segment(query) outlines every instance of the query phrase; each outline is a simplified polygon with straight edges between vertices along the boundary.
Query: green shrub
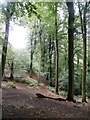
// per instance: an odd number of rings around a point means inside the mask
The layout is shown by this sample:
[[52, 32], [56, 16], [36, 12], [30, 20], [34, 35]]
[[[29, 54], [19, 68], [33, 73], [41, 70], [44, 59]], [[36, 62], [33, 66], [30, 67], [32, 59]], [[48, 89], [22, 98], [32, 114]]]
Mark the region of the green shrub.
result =
[[55, 88], [50, 86], [48, 87], [49, 91], [54, 92], [55, 92]]
[[18, 82], [23, 83], [30, 87], [33, 87], [38, 86], [38, 81], [37, 81], [33, 79], [29, 80], [24, 78], [19, 78], [15, 80]]
[[26, 79], [23, 78], [19, 81], [22, 83], [29, 84], [30, 81]]
[[8, 82], [7, 87], [10, 88], [16, 88], [16, 84], [13, 82]]
[[67, 92], [65, 91], [61, 91], [60, 90], [59, 95], [63, 96], [67, 96]]
[[35, 80], [31, 80], [30, 79], [29, 84], [26, 84], [30, 87], [34, 87], [38, 86], [38, 82]]
[[17, 82], [28, 84], [29, 84], [29, 80], [28, 80], [24, 78], [15, 78]]

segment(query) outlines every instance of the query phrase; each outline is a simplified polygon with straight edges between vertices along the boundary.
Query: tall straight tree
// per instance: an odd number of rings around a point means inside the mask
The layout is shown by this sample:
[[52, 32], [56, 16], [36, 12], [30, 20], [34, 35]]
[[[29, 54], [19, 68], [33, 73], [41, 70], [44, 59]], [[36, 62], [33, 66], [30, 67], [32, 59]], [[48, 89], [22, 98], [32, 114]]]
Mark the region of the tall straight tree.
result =
[[55, 35], [56, 49], [56, 69], [55, 73], [56, 75], [55, 88], [56, 86], [55, 91], [57, 95], [58, 93], [58, 62], [59, 58], [58, 47], [58, 32], [57, 19], [57, 8], [58, 4], [59, 3], [55, 2]]
[[30, 58], [30, 72], [29, 70], [30, 74], [29, 72], [30, 78], [32, 74], [32, 68], [33, 56], [33, 42], [32, 44], [33, 40], [33, 36], [32, 34], [31, 41], [31, 45]]
[[86, 49], [87, 43], [86, 45], [87, 38], [86, 34], [87, 36], [86, 24], [86, 16], [87, 6], [87, 2], [86, 2], [84, 7], [84, 11], [81, 10], [80, 3], [78, 2], [79, 13], [80, 17], [81, 24], [81, 28], [83, 41], [83, 68], [82, 81], [82, 102], [86, 102], [86, 51], [87, 47]]
[[13, 76], [14, 72], [14, 61], [12, 57], [11, 61], [10, 70], [11, 71], [10, 78], [12, 81], [14, 78], [14, 74]]
[[2, 66], [2, 77], [4, 73], [5, 64], [7, 51], [8, 40], [9, 32], [10, 21], [10, 17], [11, 17], [9, 9], [10, 5], [10, 3], [7, 3], [5, 15], [6, 28], [5, 29], [5, 36], [3, 44], [2, 53], [1, 68]]
[[42, 55], [41, 57], [42, 51], [42, 33], [41, 22], [41, 18], [39, 18], [40, 26], [39, 32], [39, 36], [40, 48], [39, 47], [40, 51], [40, 55], [38, 67], [38, 83], [40, 83], [40, 78], [41, 66], [41, 59]]
[[45, 70], [45, 59], [44, 61], [45, 57], [45, 51], [46, 53], [45, 48], [45, 38], [43, 38], [43, 48], [44, 46], [42, 53], [43, 53], [42, 56], [42, 72], [46, 71]]
[[[16, 10], [16, 8], [19, 8], [20, 11], [20, 8], [23, 8], [23, 9], [21, 9], [22, 11], [21, 11], [21, 14], [23, 14], [24, 16], [25, 8], [27, 8], [27, 5], [30, 6], [28, 7], [29, 8], [29, 7], [32, 7], [32, 10], [25, 9], [27, 10], [28, 15], [31, 15], [32, 11], [36, 9], [35, 6], [28, 2], [28, 3], [27, 3], [24, 5], [23, 3], [18, 3], [18, 2], [7, 2], [6, 4], [3, 4], [3, 6], [2, 6], [2, 12], [4, 15], [5, 17], [6, 28], [5, 28], [5, 38], [4, 37], [3, 48], [2, 48], [2, 60], [1, 60], [1, 67], [2, 67], [2, 77], [4, 73], [5, 63], [6, 62], [6, 55], [7, 55], [7, 45], [8, 45], [9, 27], [10, 27], [10, 20], [12, 16], [15, 13], [18, 16], [18, 9]], [[36, 14], [36, 12], [34, 11], [34, 14]], [[23, 7], [20, 7], [20, 6], [23, 6]], [[16, 6], [18, 6], [16, 7]], [[20, 7], [20, 8], [19, 8]]]
[[52, 86], [52, 50], [51, 46], [52, 48], [51, 43], [52, 45], [51, 38], [51, 34], [49, 37], [49, 75], [50, 83], [49, 81], [50, 84], [48, 85]]
[[5, 17], [5, 27], [6, 25], [5, 30], [5, 37], [3, 42], [2, 55], [1, 65], [2, 69], [2, 77], [3, 77], [5, 65], [7, 52], [8, 40], [9, 34], [10, 20], [15, 11], [15, 9], [16, 3], [10, 2], [8, 2], [2, 6], [2, 12]]
[[69, 85], [67, 99], [68, 101], [72, 101], [74, 100], [73, 97], [74, 92], [73, 94], [74, 89], [73, 91], [74, 81], [74, 51], [73, 53], [74, 47], [74, 6], [73, 2], [68, 2], [68, 0], [67, 0], [66, 4], [67, 4], [69, 16], [68, 17], [68, 75], [69, 73], [68, 79], [68, 83]]
[[[36, 47], [36, 38], [37, 32], [36, 29], [34, 33], [33, 31], [30, 38], [30, 63], [29, 74], [30, 78], [33, 72], [33, 58]], [[37, 25], [36, 20], [33, 26], [33, 28], [37, 29], [35, 28], [37, 28], [36, 23]]]

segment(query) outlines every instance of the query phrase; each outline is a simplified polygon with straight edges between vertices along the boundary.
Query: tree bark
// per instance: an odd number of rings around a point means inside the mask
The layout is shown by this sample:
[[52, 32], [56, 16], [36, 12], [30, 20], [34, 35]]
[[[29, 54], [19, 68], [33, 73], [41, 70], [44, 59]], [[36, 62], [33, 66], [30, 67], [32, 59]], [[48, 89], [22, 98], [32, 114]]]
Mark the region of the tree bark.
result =
[[73, 91], [74, 81], [74, 51], [73, 53], [74, 47], [74, 42], [73, 44], [74, 40], [74, 26], [73, 28], [74, 22], [74, 7], [73, 2], [67, 2], [68, 11], [69, 15], [68, 20], [68, 75], [69, 73], [68, 79], [68, 83], [69, 85], [67, 99], [69, 101], [73, 101], [74, 99], [73, 100], [73, 96], [74, 92], [73, 94], [74, 89]]
[[58, 32], [57, 19], [57, 8], [58, 4], [59, 3], [55, 2], [55, 31], [56, 45], [56, 76], [55, 87], [55, 91], [57, 95], [58, 93], [58, 62], [59, 58], [58, 47]]
[[[40, 83], [40, 78], [41, 66], [41, 58], [42, 60], [41, 56], [42, 58], [41, 52], [42, 54], [42, 40], [41, 35], [42, 37], [42, 31], [41, 26], [39, 32], [39, 36], [40, 48], [40, 57], [39, 62], [38, 66], [39, 64], [38, 69], [38, 83]], [[41, 19], [39, 19], [40, 21], [40, 26], [41, 24]]]
[[52, 86], [52, 54], [51, 41], [51, 36], [49, 36], [49, 85]]
[[57, 98], [46, 96], [40, 93], [36, 93], [36, 96], [39, 98], [46, 98], [55, 100], [62, 101], [66, 101], [66, 99], [61, 98]]
[[86, 40], [86, 32], [87, 34], [86, 29], [86, 15], [87, 3], [86, 3], [84, 11], [83, 24], [84, 22], [84, 29], [83, 33], [84, 31], [83, 36], [83, 70], [82, 83], [82, 102], [86, 102], [86, 48], [87, 50], [86, 45], [87, 47]]
[[42, 53], [41, 59], [42, 57], [42, 71], [44, 74], [45, 68], [45, 51], [46, 53], [45, 48], [45, 38], [43, 38], [43, 43], [42, 48], [43, 46], [42, 51], [41, 55]]
[[87, 5], [87, 1], [84, 7], [84, 11], [82, 14], [82, 10], [80, 8], [80, 4], [78, 1], [79, 14], [80, 14], [81, 27], [83, 42], [83, 67], [82, 80], [82, 102], [86, 102], [86, 49], [87, 51], [86, 45], [87, 47], [86, 40], [87, 31], [86, 28], [86, 15]]
[[5, 33], [5, 37], [2, 50], [2, 58], [1, 62], [2, 72], [2, 77], [4, 75], [4, 71], [6, 59], [7, 51], [8, 39], [9, 33], [10, 21], [10, 17], [9, 13], [7, 14], [6, 15], [6, 24]]
[[13, 66], [14, 65], [13, 60], [11, 60], [11, 64], [10, 68], [11, 70], [10, 79], [13, 80], [14, 78], [13, 73], [14, 75], [14, 71]]
[[32, 43], [33, 39], [31, 37], [31, 48], [30, 61], [30, 74], [29, 72], [31, 78], [32, 72], [32, 68], [33, 56], [33, 44]]
[[[30, 66], [29, 73], [30, 77], [31, 77], [33, 70], [32, 66], [33, 68], [33, 57], [36, 47], [36, 34], [38, 33], [35, 32], [32, 37], [31, 40], [31, 53], [30, 58], [31, 62], [30, 60]], [[36, 25], [34, 25], [34, 28], [36, 28]], [[35, 34], [35, 40], [33, 37]], [[34, 40], [34, 44], [33, 42]]]

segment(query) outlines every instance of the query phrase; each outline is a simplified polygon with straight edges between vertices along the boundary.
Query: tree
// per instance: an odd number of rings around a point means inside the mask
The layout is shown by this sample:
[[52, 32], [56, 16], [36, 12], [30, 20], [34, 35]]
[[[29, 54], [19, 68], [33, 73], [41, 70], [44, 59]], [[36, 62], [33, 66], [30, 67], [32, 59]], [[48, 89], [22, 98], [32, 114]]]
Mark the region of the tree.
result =
[[55, 37], [56, 41], [55, 39], [56, 45], [56, 83], [55, 81], [56, 90], [55, 91], [57, 95], [58, 93], [58, 67], [59, 63], [58, 65], [59, 61], [58, 62], [59, 58], [58, 47], [58, 32], [57, 19], [57, 10], [58, 4], [59, 3], [55, 2]]
[[51, 44], [52, 46], [51, 41], [51, 36], [49, 36], [49, 82], [50, 80], [49, 85], [52, 86], [52, 49]]
[[15, 12], [16, 16], [21, 16], [25, 14], [27, 10], [27, 12], [29, 17], [31, 16], [31, 13], [37, 14], [36, 13], [35, 9], [36, 11], [36, 7], [29, 2], [24, 4], [19, 2], [13, 3], [15, 2], [8, 2], [2, 6], [2, 10], [3, 14], [5, 17], [5, 22], [6, 26], [5, 31], [5, 36], [3, 44], [2, 53], [1, 68], [2, 66], [2, 77], [4, 75], [4, 71], [6, 59], [7, 52], [8, 38], [9, 34], [10, 20]]
[[73, 2], [68, 2], [67, 0], [66, 4], [67, 2], [68, 12], [69, 13], [68, 20], [68, 74], [69, 74], [68, 78], [68, 82], [69, 86], [68, 91], [67, 100], [71, 101], [75, 100], [73, 98], [73, 91], [74, 87], [73, 89], [74, 84], [73, 86], [74, 82], [74, 52], [73, 54], [74, 47], [74, 43], [73, 45], [74, 39], [74, 7]]
[[6, 71], [10, 71], [10, 76], [7, 75], [9, 74], [5, 74], [5, 77], [7, 77], [11, 79], [12, 81], [14, 78], [14, 57], [15, 53], [13, 49], [11, 44], [8, 42], [7, 56], [5, 65], [6, 69]]
[[2, 76], [3, 78], [5, 65], [7, 53], [8, 40], [9, 34], [10, 21], [15, 11], [15, 7], [16, 3], [10, 2], [8, 2], [2, 6], [2, 12], [5, 17], [5, 28], [6, 26], [5, 31], [5, 37], [3, 42], [2, 55], [1, 65], [2, 71]]
[[86, 102], [86, 49], [87, 51], [86, 45], [87, 47], [86, 40], [87, 42], [87, 38], [86, 34], [87, 36], [86, 22], [86, 16], [87, 6], [87, 2], [86, 2], [84, 7], [84, 11], [82, 12], [79, 1], [78, 4], [79, 12], [81, 24], [81, 28], [83, 41], [83, 68], [82, 81], [82, 102]]
[[14, 62], [12, 57], [11, 61], [10, 70], [11, 71], [10, 75], [10, 79], [13, 80], [14, 78], [14, 74], [13, 76], [14, 72]]
[[2, 58], [1, 62], [2, 70], [2, 77], [4, 73], [5, 62], [6, 60], [7, 49], [8, 41], [9, 31], [10, 23], [10, 19], [12, 15], [10, 13], [10, 9], [9, 11], [10, 7], [10, 3], [7, 3], [6, 10], [7, 11], [3, 13], [5, 13], [6, 21], [5, 35], [3, 46], [2, 53]]
[[29, 72], [31, 78], [32, 73], [32, 69], [33, 57], [33, 35], [31, 35], [31, 46], [30, 59], [30, 71], [29, 69], [30, 73]]

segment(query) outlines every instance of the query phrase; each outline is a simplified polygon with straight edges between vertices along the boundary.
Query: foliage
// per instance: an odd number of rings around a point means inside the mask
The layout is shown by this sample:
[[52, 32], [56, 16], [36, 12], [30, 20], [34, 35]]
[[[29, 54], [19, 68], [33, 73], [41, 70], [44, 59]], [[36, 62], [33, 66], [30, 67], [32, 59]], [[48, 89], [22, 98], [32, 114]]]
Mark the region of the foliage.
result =
[[28, 79], [30, 80], [23, 78], [15, 78], [17, 82], [20, 82], [25, 84], [30, 87], [34, 87], [38, 86], [38, 82], [37, 81], [33, 79]]
[[16, 86], [15, 82], [8, 82], [7, 85], [8, 88], [16, 88]]
[[67, 97], [65, 96], [67, 96], [67, 92], [65, 91], [61, 91], [60, 90], [59, 95]]
[[[11, 21], [12, 21], [17, 24], [21, 25], [28, 28], [27, 44], [27, 48], [22, 50], [15, 50], [10, 44], [9, 42], [8, 46], [7, 59], [6, 64], [6, 68], [9, 68], [10, 61], [13, 57], [14, 63], [14, 72], [22, 71], [26, 72], [25, 73], [30, 71], [31, 55], [33, 53], [32, 65], [32, 69], [34, 73], [38, 74], [39, 66], [40, 68], [40, 75], [44, 75], [43, 76], [48, 74], [48, 80], [50, 84], [50, 59], [51, 61], [51, 76], [52, 82], [56, 83], [55, 82], [55, 62], [56, 58], [55, 35], [55, 6], [54, 2], [48, 3], [50, 2], [35, 2], [37, 3], [31, 2], [33, 3], [27, 2], [20, 3], [16, 3], [10, 4], [9, 9], [11, 15], [12, 13]], [[67, 33], [68, 23], [67, 19], [68, 17], [67, 8], [65, 4], [66, 3], [61, 2], [59, 4], [58, 2], [57, 15], [57, 24], [58, 34], [57, 38], [59, 43], [58, 47], [59, 51], [59, 79], [59, 88], [68, 91], [68, 61], [69, 63], [68, 54], [68, 37]], [[82, 80], [83, 58], [83, 43], [81, 31], [81, 24], [79, 16], [79, 12], [77, 7], [77, 3], [74, 3], [75, 8], [74, 37], [74, 94], [77, 95], [81, 95], [81, 90], [82, 90], [81, 86]], [[3, 7], [3, 12], [0, 11], [0, 18], [1, 16], [0, 23], [0, 53], [2, 52], [1, 47], [3, 42], [4, 36], [4, 31], [2, 26], [4, 26], [5, 22], [5, 15], [6, 3]], [[17, 78], [17, 81], [24, 83], [32, 87], [37, 85], [37, 81]], [[90, 78], [89, 74], [87, 74], [86, 87], [86, 93], [89, 98], [90, 96], [89, 92], [90, 90], [89, 84], [90, 82]], [[49, 90], [53, 92], [55, 92], [55, 88], [49, 86]], [[50, 43], [49, 45], [50, 39], [50, 35], [51, 37], [51, 51], [49, 51]], [[66, 96], [66, 92], [62, 92], [59, 93]], [[88, 49], [90, 48], [87, 48], [87, 52], [89, 55]], [[89, 16], [87, 16], [87, 21], [89, 18]], [[32, 41], [32, 47], [31, 44], [31, 39]], [[33, 52], [31, 54], [31, 49], [32, 51]], [[49, 57], [51, 54], [51, 60], [50, 57]], [[41, 40], [40, 42], [40, 38], [41, 36]], [[88, 56], [87, 54], [87, 58], [88, 60]]]
[[29, 56], [27, 51], [25, 50], [21, 50], [23, 51], [16, 50], [10, 45], [9, 45], [7, 53], [7, 59], [6, 64], [9, 68], [10, 66], [9, 67], [10, 63], [10, 60], [13, 59], [14, 65], [14, 71], [20, 70], [25, 71], [27, 72], [29, 68], [29, 57], [27, 56]]
[[55, 92], [55, 88], [50, 86], [48, 87], [49, 91], [54, 92]]

